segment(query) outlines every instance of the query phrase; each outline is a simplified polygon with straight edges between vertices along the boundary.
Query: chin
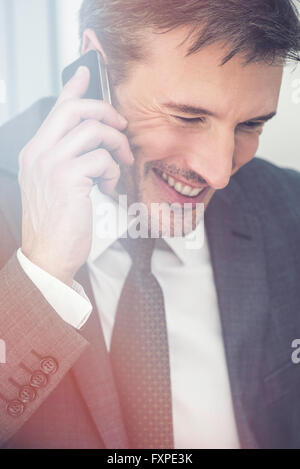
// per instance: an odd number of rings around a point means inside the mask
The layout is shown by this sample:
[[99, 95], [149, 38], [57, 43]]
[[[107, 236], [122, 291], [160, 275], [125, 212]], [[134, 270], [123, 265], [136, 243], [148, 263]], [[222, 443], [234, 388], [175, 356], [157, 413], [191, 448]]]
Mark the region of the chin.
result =
[[175, 188], [169, 187], [160, 175], [154, 170], [148, 171], [146, 175], [136, 167], [128, 171], [122, 173], [122, 179], [118, 185], [119, 193], [127, 194], [128, 206], [134, 203], [139, 203], [143, 204], [143, 215], [138, 215], [144, 225], [144, 231], [148, 230], [149, 236], [156, 237], [174, 237], [185, 236], [194, 231], [203, 218], [203, 215], [215, 191], [210, 187], [204, 187], [200, 194], [191, 197], [185, 196], [177, 192]]
[[192, 203], [183, 205], [178, 203], [170, 202], [161, 198], [157, 192], [145, 188], [139, 192], [139, 201], [147, 208], [147, 221], [145, 217], [144, 219], [147, 224], [149, 234], [153, 237], [179, 237], [186, 236], [196, 229], [199, 224], [203, 222], [204, 218], [204, 213], [213, 195], [214, 191], [211, 191], [205, 202], [199, 203]]

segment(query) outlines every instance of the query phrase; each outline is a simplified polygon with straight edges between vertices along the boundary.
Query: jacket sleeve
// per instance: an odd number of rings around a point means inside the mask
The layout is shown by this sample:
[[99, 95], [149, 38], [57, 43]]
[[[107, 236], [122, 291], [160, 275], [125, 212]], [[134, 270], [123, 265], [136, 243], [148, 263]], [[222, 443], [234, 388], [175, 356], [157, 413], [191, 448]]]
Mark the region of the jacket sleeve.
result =
[[92, 306], [82, 286], [74, 280], [73, 281], [71, 287], [65, 284], [33, 263], [23, 254], [21, 249], [19, 248], [17, 252], [17, 258], [23, 270], [30, 279], [41, 292], [47, 301], [59, 315], [64, 320], [75, 328], [79, 330], [84, 326], [90, 315], [92, 310]]
[[64, 321], [47, 302], [39, 290], [24, 272], [18, 261], [15, 251], [8, 261], [0, 271], [0, 448], [26, 422], [58, 384], [80, 356], [88, 343], [75, 329]]

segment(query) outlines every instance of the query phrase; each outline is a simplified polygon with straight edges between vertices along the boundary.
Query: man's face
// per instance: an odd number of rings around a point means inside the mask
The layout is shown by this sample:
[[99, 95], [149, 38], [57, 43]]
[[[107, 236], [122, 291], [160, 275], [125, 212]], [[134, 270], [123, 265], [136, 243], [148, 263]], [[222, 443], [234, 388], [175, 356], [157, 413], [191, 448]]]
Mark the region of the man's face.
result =
[[243, 57], [236, 56], [223, 66], [219, 66], [227, 51], [218, 44], [213, 44], [188, 57], [184, 57], [189, 44], [178, 46], [186, 36], [187, 30], [182, 29], [159, 35], [152, 34], [149, 38], [152, 53], [147, 63], [133, 65], [129, 79], [115, 90], [119, 110], [129, 121], [127, 134], [137, 163], [129, 169], [123, 168], [120, 185], [133, 200], [145, 203], [149, 209], [152, 202], [185, 203], [204, 203], [206, 208], [215, 191], [226, 187], [232, 175], [255, 156], [264, 123], [260, 116], [267, 116], [276, 111], [281, 85], [283, 66], [270, 66], [264, 63], [255, 63], [243, 66]]

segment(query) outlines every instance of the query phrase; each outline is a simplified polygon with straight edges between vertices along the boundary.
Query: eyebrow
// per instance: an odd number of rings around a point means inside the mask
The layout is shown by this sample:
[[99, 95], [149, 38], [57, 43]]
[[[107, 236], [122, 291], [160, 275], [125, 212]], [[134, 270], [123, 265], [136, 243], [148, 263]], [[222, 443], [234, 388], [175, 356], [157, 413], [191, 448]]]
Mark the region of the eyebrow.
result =
[[[201, 107], [197, 107], [185, 104], [183, 104], [172, 102], [163, 103], [164, 106], [175, 111], [197, 116], [201, 115], [212, 116], [216, 116], [213, 112]], [[266, 122], [271, 119], [276, 115], [276, 111], [275, 111], [268, 114], [255, 117], [251, 118], [244, 122], [250, 122], [257, 121]]]

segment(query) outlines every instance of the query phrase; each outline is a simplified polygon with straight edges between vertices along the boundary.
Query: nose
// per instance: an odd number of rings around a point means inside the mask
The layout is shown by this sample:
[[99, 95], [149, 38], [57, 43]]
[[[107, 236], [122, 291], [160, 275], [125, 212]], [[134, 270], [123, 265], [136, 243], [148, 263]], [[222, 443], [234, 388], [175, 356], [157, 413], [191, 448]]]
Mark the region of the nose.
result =
[[206, 181], [208, 185], [217, 190], [223, 189], [228, 185], [233, 169], [233, 161], [235, 146], [235, 133], [229, 129], [214, 129], [216, 130], [211, 130], [205, 135], [199, 135], [199, 137], [195, 143], [195, 146], [187, 156], [186, 163], [190, 170], [194, 171]]

